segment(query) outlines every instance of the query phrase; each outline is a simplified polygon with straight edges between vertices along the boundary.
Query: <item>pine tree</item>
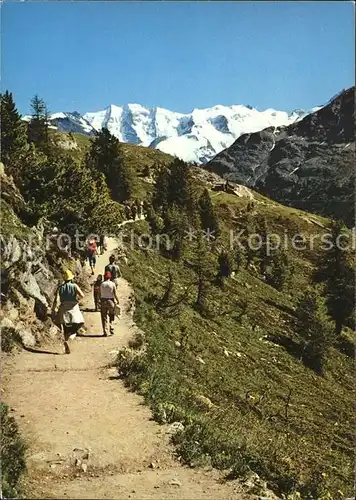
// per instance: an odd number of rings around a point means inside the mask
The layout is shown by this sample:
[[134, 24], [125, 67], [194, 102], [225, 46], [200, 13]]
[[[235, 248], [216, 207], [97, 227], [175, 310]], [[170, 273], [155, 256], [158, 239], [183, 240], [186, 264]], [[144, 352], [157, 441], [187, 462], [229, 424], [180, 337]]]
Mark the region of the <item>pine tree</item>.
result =
[[319, 268], [316, 274], [317, 281], [325, 282], [325, 289], [326, 301], [329, 313], [335, 323], [335, 331], [336, 335], [340, 335], [343, 325], [347, 325], [353, 328], [354, 318], [354, 309], [355, 303], [354, 298], [354, 273], [352, 265], [352, 257], [349, 250], [340, 248], [345, 243], [341, 236], [346, 235], [346, 229], [342, 221], [334, 222], [331, 228], [331, 239], [330, 237], [331, 248], [323, 251], [320, 258]]
[[182, 209], [178, 207], [174, 204], [173, 206], [169, 207], [167, 211], [164, 215], [164, 233], [168, 235], [170, 242], [170, 253], [171, 257], [175, 260], [180, 260], [184, 247], [184, 239], [189, 228], [189, 222], [186, 213]]
[[168, 207], [168, 197], [169, 175], [170, 173], [167, 167], [161, 165], [155, 169], [155, 184], [153, 192], [152, 201], [152, 205], [155, 211], [162, 210], [163, 215], [167, 211]]
[[213, 205], [208, 190], [204, 188], [204, 190], [198, 201], [199, 210], [201, 223], [201, 227], [206, 231], [208, 231], [216, 238], [220, 234], [218, 221], [214, 211]]
[[247, 213], [244, 217], [244, 219], [242, 222], [243, 229], [244, 231], [241, 238], [241, 243], [245, 249], [246, 262], [245, 266], [246, 270], [254, 261], [256, 257], [257, 252], [251, 243], [253, 243], [253, 239], [252, 237], [256, 232], [255, 226], [253, 221], [251, 215]]
[[267, 244], [268, 240], [268, 226], [267, 221], [265, 217], [260, 217], [257, 224], [257, 232], [261, 239], [261, 247], [258, 252], [258, 256], [260, 261], [260, 271], [261, 275], [266, 275], [267, 268], [271, 261], [271, 257], [268, 253], [268, 248]]
[[195, 302], [195, 306], [202, 315], [207, 315], [207, 306], [209, 291], [216, 267], [216, 261], [211, 253], [207, 244], [201, 234], [197, 240], [195, 252], [194, 267], [197, 277], [197, 297]]
[[28, 146], [26, 132], [26, 125], [21, 119], [21, 117], [16, 108], [12, 93], [6, 91], [4, 94], [0, 95], [1, 105], [1, 161], [6, 165], [8, 173], [14, 176], [15, 183], [20, 173], [21, 161], [24, 157], [28, 149]]
[[154, 234], [158, 234], [162, 231], [163, 227], [163, 221], [161, 217], [154, 211], [153, 207], [148, 207], [146, 215], [146, 219], [149, 225], [151, 233]]
[[32, 111], [31, 115], [31, 120], [28, 125], [28, 141], [35, 143], [36, 146], [44, 150], [48, 147], [49, 143], [49, 133], [48, 135], [49, 117], [48, 110], [44, 100], [35, 95], [31, 101], [31, 107]]
[[91, 148], [86, 160], [87, 165], [93, 169], [102, 172], [105, 176], [107, 184], [111, 192], [113, 200], [122, 202], [131, 198], [135, 181], [135, 177], [132, 170], [123, 160], [121, 152], [119, 140], [114, 136], [104, 127], [97, 135], [91, 144]]
[[276, 249], [270, 258], [270, 267], [266, 271], [266, 276], [267, 282], [277, 289], [282, 290], [284, 285], [290, 274], [290, 269], [288, 257], [285, 251], [280, 249]]
[[168, 204], [171, 205], [175, 204], [186, 211], [190, 214], [194, 213], [196, 206], [195, 196], [191, 171], [188, 165], [183, 161], [177, 158], [176, 158], [170, 166], [168, 189]]
[[233, 259], [231, 253], [225, 250], [222, 250], [219, 255], [218, 258], [218, 266], [217, 283], [221, 286], [222, 286], [224, 282], [224, 278], [228, 278], [231, 274], [233, 270], [234, 264]]
[[243, 249], [239, 246], [237, 246], [234, 251], [234, 261], [236, 265], [236, 271], [239, 271], [241, 266], [242, 266], [244, 259], [244, 253]]
[[310, 365], [316, 370], [321, 371], [323, 363], [327, 355], [329, 348], [335, 343], [335, 333], [329, 320], [325, 301], [322, 297], [318, 288], [308, 290], [299, 301], [295, 313], [295, 317], [292, 321], [292, 325], [302, 342], [302, 358], [305, 363]]

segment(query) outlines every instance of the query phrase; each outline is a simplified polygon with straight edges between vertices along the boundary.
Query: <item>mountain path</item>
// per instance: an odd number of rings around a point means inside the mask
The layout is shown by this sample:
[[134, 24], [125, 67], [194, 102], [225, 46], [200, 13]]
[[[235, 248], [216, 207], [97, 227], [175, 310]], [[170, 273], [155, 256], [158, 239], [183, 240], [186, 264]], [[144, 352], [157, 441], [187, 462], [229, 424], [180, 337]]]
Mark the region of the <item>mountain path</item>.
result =
[[[151, 418], [151, 413], [141, 397], [128, 390], [117, 376], [117, 370], [113, 366], [118, 350], [128, 342], [137, 328], [129, 311], [132, 290], [128, 282], [120, 278], [119, 294], [122, 318], [115, 321], [115, 334], [106, 338], [101, 336], [100, 312], [89, 312], [93, 305], [92, 292], [87, 293], [83, 301], [84, 316], [87, 334], [70, 341], [71, 355], [63, 355], [62, 343], [55, 346], [58, 354], [22, 351], [7, 360], [3, 372], [3, 398], [9, 406], [29, 447], [27, 457], [28, 473], [24, 481], [27, 498], [76, 499], [226, 499], [238, 499], [253, 498], [243, 493], [238, 481], [221, 482], [221, 475], [213, 469], [193, 469], [180, 464], [169, 441], [169, 426], [156, 424]], [[96, 272], [102, 274], [110, 253], [118, 246], [116, 240], [110, 238], [107, 252], [97, 258]]]

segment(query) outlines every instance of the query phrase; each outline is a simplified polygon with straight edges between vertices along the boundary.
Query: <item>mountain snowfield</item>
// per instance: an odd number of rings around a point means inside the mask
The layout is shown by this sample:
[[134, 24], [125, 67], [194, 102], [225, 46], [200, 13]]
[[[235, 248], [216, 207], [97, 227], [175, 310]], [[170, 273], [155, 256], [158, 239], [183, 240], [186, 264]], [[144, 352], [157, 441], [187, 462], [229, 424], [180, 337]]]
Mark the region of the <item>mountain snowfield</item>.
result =
[[308, 114], [321, 108], [314, 108], [308, 112], [296, 110], [291, 113], [269, 109], [260, 111], [249, 106], [239, 105], [226, 106], [220, 105], [204, 109], [194, 109], [190, 114], [183, 114], [158, 107], [147, 108], [137, 104], [129, 104], [122, 106], [110, 105], [106, 109], [95, 112], [89, 112], [82, 115], [76, 112], [56, 113], [50, 116], [51, 125], [61, 131], [93, 135], [104, 126], [122, 142], [128, 142], [147, 147], [153, 147], [189, 162], [205, 163], [231, 144], [243, 134], [257, 132], [270, 126], [277, 127], [293, 123], [303, 118]]

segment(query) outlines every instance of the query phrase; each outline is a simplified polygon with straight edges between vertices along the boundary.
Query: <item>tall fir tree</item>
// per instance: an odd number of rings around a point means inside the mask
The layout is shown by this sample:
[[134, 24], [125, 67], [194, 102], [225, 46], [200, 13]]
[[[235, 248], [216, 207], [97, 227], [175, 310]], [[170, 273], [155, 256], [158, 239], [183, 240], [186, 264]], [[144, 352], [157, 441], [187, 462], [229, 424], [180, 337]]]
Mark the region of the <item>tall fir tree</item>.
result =
[[43, 150], [47, 149], [49, 145], [49, 115], [47, 107], [43, 99], [36, 94], [31, 101], [31, 119], [28, 125], [28, 140], [33, 143], [38, 147]]
[[258, 254], [254, 246], [254, 240], [253, 235], [256, 234], [256, 230], [254, 221], [252, 217], [249, 213], [245, 213], [243, 217], [242, 223], [242, 227], [238, 228], [240, 231], [242, 228], [243, 232], [241, 238], [241, 245], [245, 248], [244, 254], [246, 258], [245, 265], [246, 269], [253, 263], [255, 259]]
[[354, 284], [355, 274], [353, 268], [354, 257], [351, 253], [348, 247], [343, 248], [345, 244], [345, 238], [349, 242], [346, 228], [342, 221], [337, 221], [332, 224], [329, 241], [332, 248], [321, 250], [319, 265], [316, 275], [316, 280], [324, 283], [325, 289], [326, 301], [329, 313], [335, 323], [335, 331], [336, 335], [340, 335], [343, 325], [354, 327], [354, 315], [355, 305]]
[[203, 192], [198, 201], [199, 211], [201, 223], [201, 227], [206, 231], [210, 231], [215, 238], [219, 236], [220, 233], [218, 220], [214, 211], [213, 205], [210, 197], [208, 189], [205, 188]]
[[194, 190], [193, 181], [190, 167], [183, 161], [177, 158], [171, 163], [170, 170], [168, 188], [168, 204], [171, 205], [175, 204], [186, 211], [190, 215], [194, 214], [196, 207], [196, 196]]
[[266, 270], [266, 279], [268, 283], [278, 290], [282, 290], [287, 280], [290, 275], [290, 265], [289, 260], [287, 254], [283, 249], [277, 248], [270, 257], [269, 262], [269, 266]]
[[318, 287], [312, 289], [308, 289], [298, 303], [295, 313], [295, 317], [291, 320], [293, 329], [301, 339], [302, 349], [302, 360], [318, 371], [322, 371], [323, 365], [330, 347], [334, 344], [336, 337], [328, 316], [324, 298], [322, 296]]
[[261, 246], [258, 252], [258, 255], [260, 267], [260, 271], [261, 275], [266, 275], [267, 268], [271, 261], [271, 257], [268, 251], [268, 226], [267, 221], [265, 217], [259, 217], [257, 224], [257, 233], [260, 237], [261, 241]]
[[114, 136], [104, 127], [92, 141], [90, 151], [87, 157], [86, 162], [88, 166], [103, 173], [106, 179], [107, 184], [111, 192], [114, 201], [126, 201], [132, 197], [135, 180], [134, 172], [123, 160], [119, 140]]
[[5, 93], [0, 95], [1, 107], [1, 160], [5, 165], [7, 169], [7, 172], [11, 174], [16, 182], [21, 175], [20, 171], [23, 159], [28, 151], [28, 147], [26, 129], [26, 124], [21, 120], [21, 116], [17, 110], [12, 94], [6, 90]]
[[194, 256], [194, 269], [197, 276], [197, 295], [195, 305], [201, 315], [205, 316], [208, 312], [208, 300], [209, 292], [214, 275], [216, 271], [216, 259], [210, 251], [209, 247], [202, 234], [199, 234], [195, 247]]
[[184, 243], [185, 237], [189, 228], [189, 221], [187, 216], [185, 212], [180, 208], [174, 204], [170, 206], [167, 211], [164, 215], [164, 233], [168, 235], [170, 243], [170, 256], [175, 260], [180, 260], [184, 249]]
[[168, 211], [168, 197], [169, 177], [170, 173], [167, 167], [163, 165], [159, 165], [155, 170], [155, 183], [153, 191], [152, 201], [152, 205], [155, 211], [161, 210], [164, 215]]
[[218, 285], [223, 286], [224, 284], [224, 279], [229, 277], [233, 271], [234, 267], [234, 260], [230, 251], [222, 250], [218, 256], [218, 267], [217, 280], [216, 280]]

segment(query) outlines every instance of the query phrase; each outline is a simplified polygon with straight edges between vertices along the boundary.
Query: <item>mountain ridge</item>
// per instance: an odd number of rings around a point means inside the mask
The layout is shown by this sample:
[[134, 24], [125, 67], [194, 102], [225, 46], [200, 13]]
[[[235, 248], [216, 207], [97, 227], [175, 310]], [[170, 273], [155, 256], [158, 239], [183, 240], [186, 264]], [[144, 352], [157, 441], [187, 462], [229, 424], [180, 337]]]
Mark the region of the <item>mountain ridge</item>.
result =
[[[60, 112], [49, 115], [51, 126], [59, 131], [77, 133], [92, 136], [101, 128], [105, 127], [122, 142], [131, 142], [137, 145], [149, 147], [155, 147], [166, 153], [176, 156], [188, 162], [204, 163], [208, 161], [221, 151], [232, 144], [236, 139], [245, 133], [252, 133], [270, 126], [277, 127], [294, 123], [311, 112], [296, 109], [289, 113], [269, 108], [261, 111], [249, 105], [216, 105], [210, 108], [195, 108], [189, 113], [180, 113], [157, 106], [148, 108], [136, 103], [129, 103], [122, 106], [111, 104], [102, 110], [81, 114], [77, 112]], [[31, 118], [25, 115], [25, 121]]]
[[268, 127], [261, 131], [241, 135], [231, 146], [222, 151], [206, 164], [205, 168], [241, 184], [257, 189], [264, 194], [279, 202], [309, 211], [342, 219], [349, 225], [354, 224], [353, 206], [354, 190], [355, 120], [354, 112], [355, 104], [355, 86], [339, 93], [323, 107], [292, 124], [278, 128]]

